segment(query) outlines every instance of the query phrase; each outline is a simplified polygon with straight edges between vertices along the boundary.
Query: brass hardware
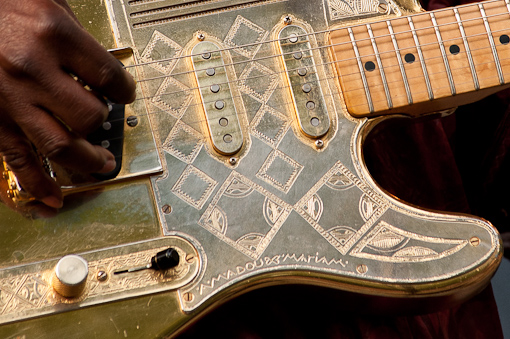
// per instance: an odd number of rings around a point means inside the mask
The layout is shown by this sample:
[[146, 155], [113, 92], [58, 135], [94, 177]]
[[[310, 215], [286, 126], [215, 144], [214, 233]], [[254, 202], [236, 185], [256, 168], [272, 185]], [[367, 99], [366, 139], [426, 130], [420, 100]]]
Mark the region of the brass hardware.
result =
[[[78, 255], [68, 255], [59, 260], [50, 260], [4, 269], [0, 277], [0, 286], [10, 286], [20, 281], [37, 281], [37, 296], [46, 302], [35, 303], [31, 308], [11, 308], [0, 310], [0, 323], [24, 320], [49, 314], [80, 309], [84, 305], [91, 306], [113, 301], [166, 291], [175, 290], [189, 283], [198, 273], [200, 262], [198, 253], [191, 243], [179, 237], [167, 237], [87, 252]], [[148, 270], [131, 273], [130, 275], [114, 275], [113, 272], [124, 267], [134, 267], [150, 262], [154, 254], [171, 247], [182, 257], [193, 257], [194, 260], [182, 260], [176, 267], [161, 271]], [[21, 298], [24, 291], [15, 292]], [[88, 271], [98, 272], [89, 276]], [[192, 295], [189, 300], [194, 300]]]
[[127, 125], [131, 127], [134, 127], [138, 125], [138, 118], [135, 116], [129, 116], [126, 120]]
[[184, 301], [189, 302], [193, 301], [194, 297], [193, 293], [189, 292], [185, 292], [187, 293], [184, 293], [183, 298]]
[[358, 265], [356, 269], [358, 273], [363, 274], [367, 273], [368, 269], [368, 267], [364, 264], [360, 264], [362, 265]]
[[104, 271], [100, 270], [102, 271], [98, 271], [96, 277], [98, 281], [103, 282], [107, 280], [108, 276], [108, 274]]
[[172, 211], [172, 207], [170, 205], [166, 204], [164, 206], [163, 204], [162, 210], [164, 214], [170, 214]]
[[474, 247], [477, 247], [480, 243], [481, 242], [479, 238], [475, 236], [470, 238], [470, 245]]
[[193, 64], [198, 85], [205, 114], [207, 118], [207, 123], [213, 146], [220, 154], [230, 155], [239, 151], [243, 144], [243, 135], [230, 87], [229, 80], [222, 56], [218, 46], [211, 42], [200, 42], [192, 49], [193, 59]]
[[300, 128], [304, 134], [310, 137], [315, 138], [321, 137], [327, 133], [330, 127], [330, 121], [322, 92], [309, 38], [306, 31], [300, 26], [290, 25], [283, 28], [279, 35], [279, 45], [282, 53], [283, 63], [285, 65], [287, 80], [290, 85], [295, 111], [298, 118]]

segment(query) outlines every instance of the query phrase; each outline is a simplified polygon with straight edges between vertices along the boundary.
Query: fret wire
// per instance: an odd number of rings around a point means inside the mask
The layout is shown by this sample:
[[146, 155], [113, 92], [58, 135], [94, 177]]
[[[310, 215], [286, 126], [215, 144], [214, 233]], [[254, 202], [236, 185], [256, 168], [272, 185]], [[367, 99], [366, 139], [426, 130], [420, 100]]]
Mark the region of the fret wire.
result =
[[[487, 16], [488, 17], [493, 17], [498, 16], [503, 14], [495, 14], [497, 15]], [[324, 63], [326, 64], [330, 64], [338, 62], [336, 61], [332, 62]], [[475, 20], [479, 20], [479, 18], [475, 19], [466, 20], [466, 21]], [[329, 46], [324, 46], [319, 48], [320, 49], [327, 47]], [[506, 0], [507, 6], [508, 4], [508, 0]], [[416, 31], [420, 30], [421, 29], [417, 29]], [[394, 51], [388, 51], [391, 52], [396, 52]], [[161, 61], [162, 60], [158, 60], [157, 62]], [[468, 6], [470, 5], [466, 5], [464, 6]], [[385, 52], [383, 53], [387, 53], [389, 52]], [[272, 56], [270, 57], [274, 57], [276, 56]], [[460, 7], [465, 7], [463, 6], [462, 6]], [[362, 41], [360, 40], [359, 40], [357, 41]], [[474, 36], [476, 36], [475, 34]], [[424, 44], [423, 46], [425, 46]], [[339, 61], [341, 61], [340, 59]]]
[[439, 29], [435, 16], [433, 12], [430, 12], [431, 21], [432, 21], [441, 53], [445, 67], [448, 79], [450, 86], [451, 93], [452, 95], [456, 95], [456, 91], [454, 82], [453, 78], [448, 59], [446, 53], [444, 45]]
[[[363, 107], [364, 105], [360, 103], [361, 104], [350, 105], [350, 107]], [[444, 89], [450, 87], [448, 86], [444, 86], [440, 87], [436, 87], [439, 89]], [[426, 90], [421, 90], [423, 91], [418, 91], [415, 93], [426, 93]], [[484, 77], [486, 78], [481, 78], [481, 80], [494, 78], [492, 77]], [[376, 103], [383, 101], [381, 100], [383, 99], [376, 101], [374, 102]], [[412, 110], [412, 106], [409, 106], [410, 110], [411, 112]], [[379, 84], [378, 88], [380, 86]], [[401, 111], [404, 112], [406, 111]], [[432, 112], [434, 112], [433, 110]], [[398, 95], [397, 96], [398, 98]]]
[[404, 85], [406, 92], [408, 103], [412, 105], [413, 101], [407, 77], [402, 59], [398, 45], [391, 23], [388, 19], [386, 22], [393, 44], [395, 51], [394, 50], [398, 62], [404, 84]]
[[[223, 66], [233, 66], [238, 65], [249, 62], [261, 60], [265, 60], [292, 54], [292, 52], [287, 53], [271, 55], [248, 61], [243, 61], [226, 64]], [[327, 45], [320, 47], [316, 47], [303, 50], [304, 51], [308, 51], [323, 50], [321, 49], [346, 44], [344, 43], [338, 43], [336, 44]], [[144, 82], [154, 80], [164, 79], [170, 76], [169, 75], [162, 75], [157, 77], [142, 79], [138, 79], [137, 82]], [[198, 71], [203, 71], [206, 69], [196, 69], [198, 70], [193, 70], [176, 73], [173, 73], [171, 76], [177, 76], [189, 74]], [[471, 38], [481, 36], [486, 36], [487, 33], [481, 33], [468, 36], [466, 38]], [[351, 60], [356, 59], [355, 57], [334, 61], [333, 63], [347, 61]], [[435, 42], [433, 43], [421, 44], [422, 47], [430, 46], [438, 44]], [[395, 50], [388, 50], [379, 54], [394, 53]], [[396, 51], [402, 51], [414, 48], [409, 47], [409, 48], [400, 49]], [[382, 35], [377, 37], [389, 37], [392, 35], [388, 34], [386, 35]], [[446, 42], [455, 40], [458, 38], [454, 38], [443, 41]], [[505, 31], [505, 29], [500, 29], [502, 30], [493, 31], [493, 33]], [[357, 42], [365, 41], [368, 39], [358, 39]], [[412, 32], [411, 30], [398, 33], [396, 35], [407, 32]], [[372, 56], [376, 56], [373, 54], [368, 54], [363, 57]], [[322, 64], [322, 65], [331, 64], [331, 63]], [[351, 44], [350, 40], [348, 43]]]
[[[225, 64], [225, 66], [232, 66], [250, 62], [264, 60], [268, 59], [288, 55], [292, 53], [290, 52], [288, 53], [278, 54], [262, 57], [255, 59], [247, 61], [243, 61], [235, 62], [229, 64]], [[331, 44], [318, 47], [310, 48], [304, 51], [313, 51], [336, 46], [340, 46], [346, 44], [351, 44], [351, 42], [340, 42], [342, 43]], [[144, 79], [137, 79], [138, 82], [143, 82], [162, 79], [166, 78], [169, 75], [163, 75]], [[176, 75], [183, 75], [197, 71], [198, 70], [192, 71], [193, 70], [173, 74]], [[423, 28], [415, 29], [416, 32], [426, 29], [433, 28], [433, 26], [428, 26]], [[486, 35], [486, 33], [481, 33], [468, 36], [470, 38], [478, 36]], [[408, 31], [404, 31], [394, 34], [396, 35], [413, 32], [409, 30]], [[463, 22], [467, 22], [475, 20], [480, 20], [480, 18], [475, 18], [462, 21]], [[383, 35], [377, 37], [379, 38], [386, 37], [390, 37], [392, 34], [387, 34]], [[504, 14], [499, 13], [491, 16], [487, 16], [487, 18], [499, 16]], [[435, 43], [430, 43], [428, 44], [422, 44], [421, 47], [437, 44]], [[355, 40], [359, 42], [367, 41], [369, 38]], [[190, 57], [191, 55], [181, 56], [174, 59], [178, 59], [186, 57]], [[164, 59], [156, 61], [159, 62], [167, 61], [173, 59]], [[395, 52], [393, 51], [389, 51], [380, 53], [381, 54]], [[457, 38], [452, 38], [454, 39], [445, 40], [445, 42], [451, 41]], [[493, 32], [500, 32], [505, 30], [503, 29]], [[142, 65], [144, 64], [137, 64], [132, 67]], [[350, 59], [338, 60], [341, 61], [346, 61]], [[313, 35], [312, 34], [308, 34], [306, 35], [300, 35], [303, 36]], [[369, 54], [371, 55], [366, 56], [373, 56], [373, 54]], [[353, 27], [359, 27], [358, 26], [351, 26]], [[454, 23], [452, 22], [447, 25]], [[127, 68], [128, 66], [124, 67]]]
[[365, 91], [365, 92], [370, 113], [374, 113], [374, 107], [373, 105], [371, 96], [366, 77], [359, 53], [352, 29], [349, 26], [347, 29], [349, 34], [358, 64], [359, 69]]
[[465, 33], [464, 26], [457, 8], [453, 9], [459, 28], [460, 33], [461, 32], [463, 42], [470, 67], [473, 81], [474, 82], [475, 90], [479, 90], [480, 88], [479, 82], [471, 52], [467, 38]]
[[[167, 92], [156, 95], [137, 98], [136, 100], [141, 100], [152, 99], [150, 98], [165, 96], [175, 94], [182, 92], [183, 91], [175, 91], [171, 92]], [[338, 61], [331, 61], [319, 64], [316, 66], [326, 66], [334, 64], [343, 60]], [[249, 78], [252, 79], [265, 77], [269, 76], [264, 74], [263, 75], [259, 75]], [[187, 91], [198, 90], [202, 87], [194, 87], [184, 90]], [[479, 49], [474, 49], [474, 51], [486, 49], [491, 47], [483, 47]], [[352, 73], [345, 74], [342, 76], [347, 76], [351, 75], [358, 74], [359, 73]], [[400, 49], [398, 50], [401, 51], [408, 49], [412, 49], [412, 47], [408, 48]], [[239, 82], [239, 80], [235, 80], [227, 83], [232, 83]], [[387, 66], [386, 68], [395, 67], [399, 65], [397, 65]], [[347, 60], [352, 60], [356, 58], [354, 58], [344, 59]], [[277, 73], [283, 73], [288, 71], [282, 71]], [[217, 84], [221, 85], [224, 83], [219, 83]], [[294, 70], [289, 70], [290, 73]], [[401, 55], [398, 52], [397, 55]], [[389, 51], [384, 53], [389, 53]], [[394, 50], [390, 52], [395, 52]], [[281, 86], [277, 88], [282, 88]], [[482, 34], [485, 35], [485, 33]], [[426, 45], [421, 45], [424, 46]], [[413, 77], [416, 78], [418, 77]]]
[[505, 83], [503, 74], [500, 63], [498, 53], [497, 55], [497, 50], [493, 39], [492, 34], [484, 8], [482, 4], [478, 4], [479, 9], [481, 14], [483, 18], [484, 25], [486, 30], [488, 39], [491, 46], [492, 51], [495, 63], [497, 70], [500, 83], [502, 85]]
[[[139, 114], [134, 116], [140, 117], [152, 115], [157, 114], [161, 114], [168, 111], [160, 109], [159, 110], [151, 112], [144, 114]], [[336, 76], [327, 77], [318, 79], [317, 82], [332, 80], [336, 78]], [[288, 86], [278, 86], [277, 89], [283, 90], [291, 87], [287, 85]], [[195, 106], [200, 106], [203, 104], [201, 102], [190, 105], [190, 107]], [[290, 103], [285, 101], [280, 105], [275, 106], [277, 107], [286, 105]], [[167, 93], [168, 94], [174, 94], [179, 93], [183, 91], [175, 91], [177, 92]], [[335, 95], [330, 93], [324, 96], [332, 97]], [[148, 99], [146, 98], [138, 98], [135, 100]], [[196, 89], [188, 89], [184, 91], [195, 90]], [[356, 106], [361, 106], [365, 104], [353, 105]], [[410, 79], [420, 78], [418, 77], [412, 77]], [[234, 96], [234, 98], [240, 98], [240, 96]], [[436, 73], [431, 73], [432, 75], [440, 73], [440, 72]], [[460, 67], [459, 70], [466, 67]], [[491, 77], [486, 77], [484, 79], [488, 79]], [[419, 91], [415, 93], [423, 93]], [[398, 93], [395, 97], [399, 97]], [[199, 121], [206, 121], [204, 119]], [[356, 72], [351, 74], [357, 74]], [[123, 118], [118, 120], [124, 120]], [[377, 85], [373, 87], [378, 87]], [[481, 66], [483, 65], [485, 64], [481, 64]], [[398, 65], [394, 65], [394, 67], [396, 66]], [[163, 95], [165, 94], [160, 94]], [[117, 120], [112, 120], [115, 121]]]
[[384, 87], [384, 89], [387, 99], [388, 108], [393, 108], [393, 105], [390, 92], [389, 89], [381, 59], [378, 50], [376, 42], [370, 24], [366, 25], [371, 40], [373, 49], [375, 54], [381, 77]]
[[[141, 63], [125, 66], [123, 68], [129, 68], [148, 65], [159, 62], [165, 62], [169, 61], [178, 60], [184, 58], [195, 56], [195, 55], [182, 55], [180, 56], [153, 61], [149, 62]], [[274, 39], [259, 43], [251, 43], [233, 47], [229, 47], [218, 50], [219, 52], [223, 51], [227, 51], [239, 48], [246, 47], [251, 47], [257, 45], [269, 43], [273, 42], [277, 42], [281, 39]], [[304, 37], [322, 34], [325, 34], [333, 32], [340, 29], [330, 29], [299, 35], [296, 37]], [[320, 49], [335, 46], [346, 44], [350, 44], [350, 42], [345, 42], [332, 45], [327, 45], [317, 48]], [[464, 5], [456, 6], [455, 8], [475, 7], [475, 4], [466, 4]], [[446, 11], [452, 8], [445, 8], [432, 11], [435, 13]], [[418, 31], [425, 30], [434, 27], [432, 26], [428, 26], [414, 30]], [[501, 13], [492, 15], [486, 17], [488, 18], [495, 17], [505, 15]], [[465, 19], [463, 22], [468, 22], [476, 20], [479, 20], [479, 18]], [[407, 16], [410, 17], [421, 15], [425, 13], [418, 13]], [[359, 27], [365, 24], [359, 24], [357, 25], [349, 26], [352, 28]], [[486, 3], [491, 3], [500, 1], [502, 0], [494, 0], [490, 1], [486, 1]], [[396, 34], [408, 33], [413, 32], [410, 30], [408, 31], [403, 31]], [[445, 26], [453, 23], [453, 22], [441, 25], [439, 27]], [[366, 40], [369, 38], [356, 40], [359, 42]], [[247, 61], [243, 61], [246, 62], [257, 61], [258, 59]], [[380, 37], [387, 37], [390, 35], [381, 35]]]
[[415, 29], [414, 24], [411, 17], [408, 17], [409, 26], [410, 26], [415, 44], [415, 46], [417, 50], [425, 80], [426, 83], [429, 100], [433, 100], [434, 98], [430, 81], [427, 69], [426, 68], [425, 62], [419, 42]]

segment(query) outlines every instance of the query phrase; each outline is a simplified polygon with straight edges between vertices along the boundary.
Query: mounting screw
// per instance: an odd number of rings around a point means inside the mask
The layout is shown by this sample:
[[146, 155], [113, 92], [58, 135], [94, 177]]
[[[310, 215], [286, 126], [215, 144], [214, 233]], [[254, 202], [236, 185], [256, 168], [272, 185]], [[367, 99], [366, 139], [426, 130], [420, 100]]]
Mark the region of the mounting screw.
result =
[[136, 116], [129, 116], [126, 120], [127, 125], [131, 127], [134, 127], [138, 125], [138, 120]]
[[315, 141], [315, 145], [317, 149], [322, 149], [324, 147], [324, 143], [323, 140], [319, 139]]
[[292, 19], [291, 17], [287, 15], [288, 16], [285, 16], [283, 20], [284, 24], [288, 25], [292, 23]]
[[185, 292], [187, 293], [184, 293], [183, 298], [186, 302], [191, 302], [194, 298], [194, 297], [193, 293], [189, 292]]
[[480, 243], [481, 242], [479, 238], [475, 236], [470, 238], [470, 244], [474, 247], [478, 246]]
[[165, 214], [170, 214], [172, 211], [172, 207], [170, 205], [166, 204], [162, 207], [162, 212]]
[[237, 164], [237, 158], [233, 157], [231, 157], [230, 159], [229, 157], [229, 162], [232, 166]]
[[356, 269], [358, 273], [363, 274], [364, 274], [368, 271], [368, 267], [364, 264], [360, 264], [362, 265], [358, 265]]
[[98, 271], [96, 277], [98, 281], [103, 282], [107, 280], [108, 276], [108, 274], [104, 271]]
[[188, 254], [186, 257], [186, 262], [188, 263], [192, 263], [194, 261], [195, 257], [193, 254]]
[[382, 2], [380, 2], [378, 6], [378, 9], [379, 13], [386, 13], [388, 9], [388, 5], [386, 3]]
[[203, 33], [198, 32], [196, 36], [199, 41], [204, 41], [205, 39], [205, 34]]

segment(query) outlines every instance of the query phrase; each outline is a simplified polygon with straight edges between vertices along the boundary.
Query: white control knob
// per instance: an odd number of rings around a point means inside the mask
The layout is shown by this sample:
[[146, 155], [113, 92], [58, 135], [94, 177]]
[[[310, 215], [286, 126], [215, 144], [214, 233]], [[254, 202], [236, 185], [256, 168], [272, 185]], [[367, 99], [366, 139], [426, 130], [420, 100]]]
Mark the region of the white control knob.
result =
[[79, 256], [75, 255], [67, 255], [59, 260], [56, 266], [52, 281], [52, 285], [56, 292], [65, 297], [72, 298], [80, 296], [83, 292], [86, 284], [88, 273], [88, 264], [86, 260]]

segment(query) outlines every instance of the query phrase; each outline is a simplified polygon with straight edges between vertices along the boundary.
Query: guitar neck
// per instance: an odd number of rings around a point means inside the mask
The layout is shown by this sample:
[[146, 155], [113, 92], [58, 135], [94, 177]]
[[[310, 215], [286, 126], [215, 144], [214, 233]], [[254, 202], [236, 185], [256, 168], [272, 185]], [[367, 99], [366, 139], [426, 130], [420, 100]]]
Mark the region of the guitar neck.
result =
[[402, 112], [413, 115], [450, 108], [478, 100], [505, 87], [510, 81], [510, 0], [497, 0], [450, 8], [377, 22], [342, 28], [334, 31], [330, 35], [332, 50], [348, 112], [354, 116], [360, 117]]

